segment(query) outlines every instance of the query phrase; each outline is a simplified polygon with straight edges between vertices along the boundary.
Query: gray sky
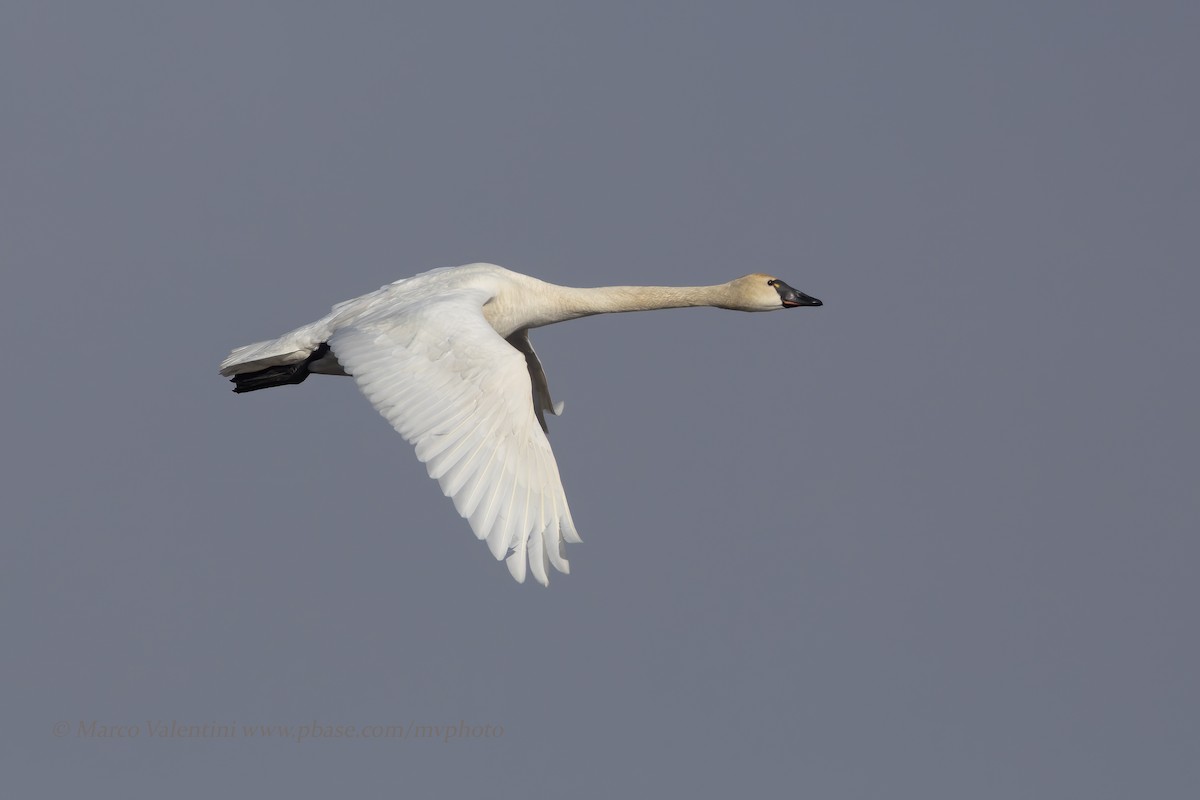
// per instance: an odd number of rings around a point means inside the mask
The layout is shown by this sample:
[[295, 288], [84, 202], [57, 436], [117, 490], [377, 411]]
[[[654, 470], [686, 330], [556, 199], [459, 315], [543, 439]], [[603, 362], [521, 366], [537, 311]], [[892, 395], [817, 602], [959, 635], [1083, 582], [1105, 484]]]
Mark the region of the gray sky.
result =
[[[1200, 207], [1199, 10], [1195, 3], [386, 3], [5, 3], [0, 11], [0, 241], [8, 383], [4, 432], [2, 775], [17, 797], [112, 796], [478, 796], [725, 796], [748, 788], [824, 798], [1194, 797], [1200, 788], [1198, 397]], [[316, 319], [335, 303], [428, 268], [486, 259], [561, 284], [716, 283], [750, 271], [771, 271], [827, 305], [768, 316], [695, 309], [581, 320], [533, 336], [565, 413], [550, 434], [583, 541], [549, 589], [514, 584], [350, 380], [329, 378], [239, 398], [215, 372], [227, 350]], [[242, 726], [459, 724], [502, 726], [504, 735], [466, 739], [246, 737]], [[152, 737], [147, 723], [235, 726], [236, 736]], [[139, 733], [123, 741], [79, 735], [90, 721]]]

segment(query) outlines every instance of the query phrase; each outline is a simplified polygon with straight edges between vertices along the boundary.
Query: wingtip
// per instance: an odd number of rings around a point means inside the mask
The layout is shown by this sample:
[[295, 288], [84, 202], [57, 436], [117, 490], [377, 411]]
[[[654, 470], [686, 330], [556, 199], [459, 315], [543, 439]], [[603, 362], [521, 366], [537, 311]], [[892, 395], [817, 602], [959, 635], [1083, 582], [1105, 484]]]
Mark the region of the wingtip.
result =
[[519, 557], [515, 552], [506, 559], [506, 565], [511, 575], [516, 582], [520, 584], [524, 583], [526, 575], [526, 562], [524, 556]]

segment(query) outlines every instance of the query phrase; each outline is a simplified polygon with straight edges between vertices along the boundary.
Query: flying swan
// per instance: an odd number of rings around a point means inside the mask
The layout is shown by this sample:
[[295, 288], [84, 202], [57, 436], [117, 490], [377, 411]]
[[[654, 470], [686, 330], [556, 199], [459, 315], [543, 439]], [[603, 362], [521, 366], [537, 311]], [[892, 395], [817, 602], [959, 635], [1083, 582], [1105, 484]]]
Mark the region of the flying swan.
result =
[[303, 382], [310, 373], [352, 376], [369, 401], [415, 449], [418, 458], [497, 560], [504, 559], [513, 578], [523, 583], [527, 564], [537, 582], [548, 586], [548, 567], [569, 573], [564, 543], [579, 541], [546, 432], [545, 413], [560, 415], [563, 405], [552, 402], [546, 376], [529, 340], [529, 329], [595, 314], [700, 306], [754, 312], [823, 304], [779, 279], [757, 272], [720, 285], [699, 287], [630, 286], [573, 288], [555, 285], [494, 265], [480, 263], [428, 271], [334, 306], [329, 315], [274, 339], [237, 348], [220, 364], [220, 374], [231, 378], [238, 393]]

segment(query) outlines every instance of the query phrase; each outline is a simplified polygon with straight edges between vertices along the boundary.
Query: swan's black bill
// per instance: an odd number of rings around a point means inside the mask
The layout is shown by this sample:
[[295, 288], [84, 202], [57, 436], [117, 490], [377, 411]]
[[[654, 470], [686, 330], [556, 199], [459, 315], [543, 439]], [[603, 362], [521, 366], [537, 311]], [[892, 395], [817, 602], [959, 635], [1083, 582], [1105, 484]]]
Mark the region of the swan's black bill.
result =
[[782, 304], [784, 308], [807, 306], [823, 306], [823, 301], [799, 291], [790, 286], [781, 280], [775, 280], [772, 285], [780, 295]]

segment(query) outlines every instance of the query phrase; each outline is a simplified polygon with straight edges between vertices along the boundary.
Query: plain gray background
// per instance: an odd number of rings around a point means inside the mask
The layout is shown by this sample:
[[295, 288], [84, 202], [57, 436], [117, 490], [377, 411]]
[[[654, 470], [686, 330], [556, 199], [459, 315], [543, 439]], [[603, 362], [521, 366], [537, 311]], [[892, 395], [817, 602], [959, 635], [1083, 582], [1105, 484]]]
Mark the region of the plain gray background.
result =
[[[826, 798], [1192, 798], [1200, 791], [1198, 353], [1200, 214], [1199, 12], [1195, 3], [8, 3], [0, 11], [0, 257], [4, 265], [3, 781], [14, 797], [121, 796], [727, 796], [747, 790]], [[583, 541], [549, 589], [514, 584], [350, 380], [317, 377], [302, 386], [236, 397], [215, 369], [229, 349], [316, 319], [337, 302], [422, 270], [484, 259], [561, 284], [717, 283], [750, 271], [773, 272], [827, 305], [765, 316], [696, 309], [589, 319], [534, 332], [554, 393], [568, 405], [550, 433]], [[466, 741], [149, 738], [149, 720], [186, 725], [502, 725], [504, 736]], [[139, 739], [80, 738], [78, 721], [139, 727]]]

